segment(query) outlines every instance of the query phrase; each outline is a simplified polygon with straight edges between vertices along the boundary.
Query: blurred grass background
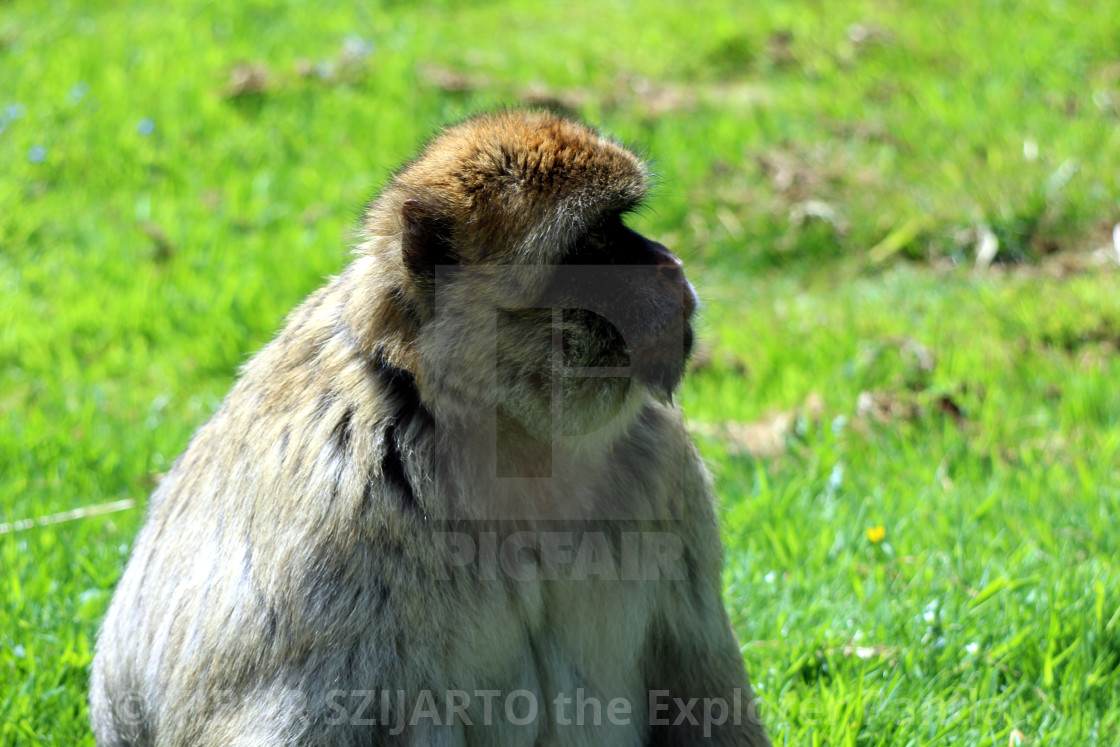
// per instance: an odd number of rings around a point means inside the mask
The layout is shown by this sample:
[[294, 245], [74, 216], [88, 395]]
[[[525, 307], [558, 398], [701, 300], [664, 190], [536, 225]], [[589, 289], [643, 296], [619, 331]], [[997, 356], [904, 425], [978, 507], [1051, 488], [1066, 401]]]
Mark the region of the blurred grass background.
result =
[[[293, 304], [343, 266], [360, 207], [438, 125], [499, 105], [545, 105], [573, 112], [647, 153], [661, 177], [657, 193], [633, 225], [679, 252], [705, 300], [702, 346], [680, 398], [718, 482], [728, 554], [726, 594], [776, 745], [1115, 745], [1120, 739], [1120, 404], [1115, 380], [1120, 339], [1120, 127], [1120, 5], [1109, 0], [770, 2], [408, 2], [10, 1], [0, 4], [0, 525], [0, 705], [0, 744], [90, 744], [84, 700], [91, 643], [153, 484], [224, 395], [242, 361], [267, 341]], [[43, 527], [14, 528], [12, 522], [128, 498], [137, 508]]]

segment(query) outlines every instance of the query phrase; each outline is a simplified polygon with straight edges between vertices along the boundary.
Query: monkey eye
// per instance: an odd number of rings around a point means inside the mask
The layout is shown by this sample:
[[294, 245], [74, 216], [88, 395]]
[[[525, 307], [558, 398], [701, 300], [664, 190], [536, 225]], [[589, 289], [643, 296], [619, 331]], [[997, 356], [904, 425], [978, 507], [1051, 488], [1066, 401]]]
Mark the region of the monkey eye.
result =
[[622, 230], [622, 225], [620, 217], [614, 216], [599, 222], [588, 228], [581, 240], [565, 254], [564, 263], [576, 265], [583, 264], [611, 264], [616, 260], [613, 256], [613, 247]]

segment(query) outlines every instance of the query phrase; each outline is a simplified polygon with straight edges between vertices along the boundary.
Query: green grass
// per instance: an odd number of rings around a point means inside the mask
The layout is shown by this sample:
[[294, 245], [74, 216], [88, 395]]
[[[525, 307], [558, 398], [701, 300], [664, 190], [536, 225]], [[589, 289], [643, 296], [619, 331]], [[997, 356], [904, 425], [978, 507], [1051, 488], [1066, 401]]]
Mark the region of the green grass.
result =
[[[0, 524], [128, 498], [139, 503], [229, 387], [239, 364], [270, 337], [288, 308], [342, 265], [360, 206], [437, 125], [483, 108], [542, 100], [569, 107], [649, 154], [661, 186], [636, 225], [680, 252], [704, 298], [705, 360], [680, 396], [718, 481], [728, 551], [726, 596], [777, 745], [1006, 745], [1018, 729], [1026, 744], [1114, 746], [1120, 739], [1120, 348], [1120, 276], [1104, 251], [1120, 213], [1120, 5], [1110, 1], [721, 3], [567, 3], [401, 3], [25, 2], [0, 3]], [[138, 509], [0, 535], [0, 744], [92, 744], [83, 700], [94, 634], [141, 517]], [[789, 412], [774, 449], [754, 450], [735, 428]], [[999, 240], [992, 268], [973, 268], [982, 235]], [[238, 65], [256, 65], [263, 90], [232, 80]]]

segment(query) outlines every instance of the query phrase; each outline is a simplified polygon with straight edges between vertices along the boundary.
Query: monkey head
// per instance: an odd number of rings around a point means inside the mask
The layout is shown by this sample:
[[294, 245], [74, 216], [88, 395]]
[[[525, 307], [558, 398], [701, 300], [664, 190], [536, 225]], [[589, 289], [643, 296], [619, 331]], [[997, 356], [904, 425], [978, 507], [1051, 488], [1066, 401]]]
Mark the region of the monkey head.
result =
[[524, 429], [526, 436], [544, 439], [587, 437], [592, 432], [616, 433], [638, 409], [645, 396], [668, 398], [680, 380], [692, 343], [691, 317], [697, 300], [676, 256], [663, 246], [627, 228], [623, 218], [643, 200], [650, 179], [647, 167], [633, 153], [585, 126], [549, 113], [504, 112], [473, 118], [438, 135], [415, 160], [400, 170], [367, 212], [365, 252], [384, 266], [391, 296], [411, 320], [408, 347], [418, 360], [417, 386], [451, 418], [488, 410]]

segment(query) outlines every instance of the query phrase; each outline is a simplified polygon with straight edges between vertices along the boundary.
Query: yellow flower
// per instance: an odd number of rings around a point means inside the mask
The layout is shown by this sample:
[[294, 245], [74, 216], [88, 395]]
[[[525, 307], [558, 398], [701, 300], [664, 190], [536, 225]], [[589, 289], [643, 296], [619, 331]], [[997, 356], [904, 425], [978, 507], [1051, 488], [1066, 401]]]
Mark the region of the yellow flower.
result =
[[879, 525], [866, 529], [866, 535], [868, 540], [872, 543], [877, 544], [883, 541], [886, 536], [886, 529], [881, 525]]

